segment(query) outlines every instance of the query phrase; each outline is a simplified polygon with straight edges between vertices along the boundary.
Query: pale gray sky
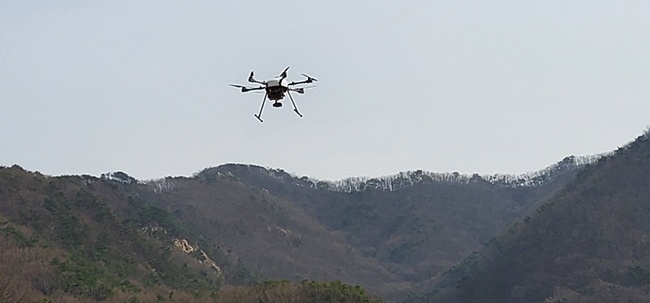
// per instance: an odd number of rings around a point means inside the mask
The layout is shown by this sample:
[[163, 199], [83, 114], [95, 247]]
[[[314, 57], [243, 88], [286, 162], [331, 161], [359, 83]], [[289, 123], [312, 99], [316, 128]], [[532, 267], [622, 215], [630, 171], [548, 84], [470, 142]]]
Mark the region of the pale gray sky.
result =
[[[588, 155], [616, 149], [640, 135], [650, 124], [650, 0], [438, 1], [134, 1], [130, 0], [94, 1], [25, 1], [0, 1], [0, 165], [16, 165], [51, 175], [100, 173], [121, 170], [141, 180], [191, 174], [208, 167], [231, 162], [262, 165], [321, 179], [339, 179], [351, 176], [378, 176], [416, 169], [440, 172], [481, 173], [521, 173], [541, 169], [569, 155]], [[289, 65], [289, 80], [300, 80], [303, 72], [321, 80], [307, 94], [294, 96], [304, 119], [294, 114], [289, 106], [279, 109], [266, 106], [263, 125], [252, 116], [259, 108], [263, 94], [242, 94], [227, 84], [244, 84], [252, 69], [261, 80], [278, 74]]]

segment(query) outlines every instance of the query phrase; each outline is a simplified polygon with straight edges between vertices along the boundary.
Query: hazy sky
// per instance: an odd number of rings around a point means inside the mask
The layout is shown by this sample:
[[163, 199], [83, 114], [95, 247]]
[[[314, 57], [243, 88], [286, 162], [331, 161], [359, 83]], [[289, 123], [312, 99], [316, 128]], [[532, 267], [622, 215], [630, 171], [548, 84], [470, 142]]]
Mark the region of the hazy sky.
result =
[[[439, 172], [481, 173], [521, 173], [541, 169], [569, 155], [587, 155], [613, 150], [641, 134], [650, 124], [650, 0], [441, 1], [121, 1], [49, 1], [0, 1], [0, 165], [17, 165], [49, 175], [102, 173], [121, 170], [139, 179], [189, 175], [209, 167], [231, 162], [262, 165], [321, 179], [339, 179], [351, 176], [378, 176], [417, 169]], [[263, 80], [277, 75], [289, 65], [289, 80], [301, 80], [300, 72], [318, 78], [318, 87], [294, 98], [305, 118], [299, 118], [288, 106], [278, 109], [266, 106], [263, 124], [254, 118], [264, 95], [242, 94], [229, 83], [245, 84], [251, 69]]]

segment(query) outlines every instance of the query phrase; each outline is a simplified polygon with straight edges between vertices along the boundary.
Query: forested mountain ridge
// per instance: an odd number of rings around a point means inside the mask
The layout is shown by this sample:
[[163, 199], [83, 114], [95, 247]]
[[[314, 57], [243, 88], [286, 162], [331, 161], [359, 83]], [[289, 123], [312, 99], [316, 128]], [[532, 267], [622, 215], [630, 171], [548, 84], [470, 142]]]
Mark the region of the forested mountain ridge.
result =
[[[323, 280], [334, 280], [339, 276], [348, 281], [358, 280], [357, 275], [380, 283], [391, 276], [379, 267], [368, 266], [342, 245], [335, 245], [337, 236], [315, 226], [295, 227], [302, 224], [309, 225], [309, 220], [297, 214], [285, 203], [228, 177], [200, 179], [176, 178], [163, 187], [138, 182], [123, 172], [105, 174], [100, 178], [89, 176], [71, 176], [51, 177], [25, 171], [17, 166], [0, 168], [0, 302], [30, 302], [44, 298], [44, 302], [81, 302], [96, 301], [119, 302], [221, 302], [233, 296], [240, 302], [258, 302], [260, 293], [267, 298], [266, 302], [336, 301], [349, 302], [380, 302], [359, 288], [340, 283], [309, 282], [308, 276], [295, 276], [293, 270], [306, 273]], [[296, 285], [264, 282], [260, 273], [240, 260], [241, 251], [254, 251], [258, 253], [246, 255], [248, 260], [261, 256], [255, 266], [286, 266], [284, 275], [276, 277], [304, 282]], [[342, 260], [326, 260], [329, 264], [321, 264], [324, 258], [311, 254], [307, 263], [302, 255], [312, 250], [298, 248], [309, 246], [327, 256], [341, 256]], [[220, 290], [225, 286], [259, 285], [259, 287]], [[303, 239], [312, 229], [316, 229], [317, 236]], [[321, 269], [332, 263], [339, 263], [328, 270]], [[301, 262], [286, 262], [292, 258], [299, 258]], [[376, 271], [364, 274], [366, 267]], [[340, 271], [348, 266], [348, 273]]]
[[252, 165], [234, 164], [226, 164], [218, 167], [205, 169], [200, 174], [204, 174], [213, 171], [233, 175], [249, 183], [263, 182], [264, 177], [301, 187], [306, 187], [332, 191], [350, 193], [373, 189], [375, 190], [392, 191], [418, 185], [437, 183], [462, 185], [479, 182], [485, 182], [504, 187], [535, 187], [542, 186], [573, 173], [585, 166], [593, 163], [610, 153], [604, 153], [595, 155], [583, 156], [569, 156], [558, 162], [538, 171], [519, 174], [503, 174], [483, 175], [475, 174], [469, 175], [456, 172], [448, 173], [441, 173], [419, 170], [402, 172], [392, 175], [372, 178], [364, 177], [352, 177], [334, 181], [313, 179], [306, 176], [301, 177], [288, 173], [281, 169], [275, 169]]
[[[402, 173], [392, 176], [362, 180], [347, 180], [338, 182], [356, 190], [344, 190], [334, 182], [313, 180], [307, 177], [298, 177], [280, 170], [248, 165], [229, 164], [204, 170], [196, 176], [202, 178], [213, 178], [217, 176], [228, 176], [277, 197], [290, 201], [321, 225], [345, 236], [346, 245], [361, 253], [365, 259], [375, 261], [398, 278], [392, 282], [379, 285], [361, 284], [398, 300], [408, 292], [426, 287], [431, 279], [458, 262], [502, 230], [511, 222], [524, 215], [539, 202], [573, 178], [578, 171], [588, 162], [586, 158], [567, 157], [563, 160], [537, 173], [526, 174], [546, 182], [538, 182], [533, 185], [513, 186], [514, 182], [494, 181], [502, 179], [454, 174], [438, 174], [419, 171]], [[510, 180], [521, 180], [526, 179], [523, 175]]]
[[633, 142], [585, 169], [571, 182], [534, 212], [505, 233], [495, 239], [483, 250], [467, 259], [448, 273], [438, 284], [438, 290], [416, 301], [450, 302], [650, 302], [650, 204], [650, 130]]
[[[530, 178], [505, 178], [440, 174], [418, 171], [371, 179], [350, 179], [338, 182], [317, 181], [255, 166], [230, 164], [204, 170], [191, 177], [173, 177], [141, 182], [120, 171], [99, 176], [69, 176], [53, 177], [25, 171], [17, 166], [0, 168], [0, 240], [3, 246], [0, 273], [14, 272], [12, 285], [28, 294], [72, 302], [92, 300], [125, 301], [193, 300], [199, 298], [215, 300], [222, 285], [257, 285], [267, 279], [300, 281], [305, 280], [337, 280], [360, 285], [391, 300], [398, 300], [410, 292], [426, 289], [434, 278], [455, 264], [560, 188], [577, 174], [586, 160], [569, 157]], [[314, 285], [280, 287], [309, 293]], [[326, 287], [346, 289], [337, 283]]]

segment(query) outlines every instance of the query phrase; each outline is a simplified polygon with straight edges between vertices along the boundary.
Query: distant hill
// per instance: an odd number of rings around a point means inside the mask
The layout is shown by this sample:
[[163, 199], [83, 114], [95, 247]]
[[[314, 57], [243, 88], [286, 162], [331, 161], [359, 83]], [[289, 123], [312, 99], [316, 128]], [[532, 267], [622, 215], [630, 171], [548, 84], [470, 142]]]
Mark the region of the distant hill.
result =
[[[229, 176], [264, 192], [287, 201], [328, 230], [345, 237], [343, 241], [348, 250], [386, 271], [390, 278], [380, 282], [374, 276], [372, 280], [359, 277], [351, 280], [339, 275], [345, 281], [361, 284], [389, 298], [398, 299], [415, 290], [424, 288], [432, 278], [443, 272], [472, 252], [482, 247], [482, 243], [499, 233], [510, 223], [521, 217], [543, 199], [572, 179], [585, 163], [590, 162], [587, 158], [568, 157], [562, 161], [538, 173], [516, 176], [467, 176], [459, 174], [438, 174], [419, 171], [401, 173], [393, 176], [369, 179], [356, 178], [335, 182], [321, 181], [292, 175], [283, 171], [255, 166], [231, 164], [205, 170], [198, 174], [197, 178], [214, 178], [218, 176]], [[262, 273], [276, 277], [268, 265]], [[355, 268], [346, 267], [348, 271], [359, 272]], [[520, 182], [520, 180], [539, 180], [536, 182]], [[283, 270], [279, 269], [275, 272], [284, 275]], [[339, 259], [335, 256], [327, 260]]]
[[[83, 302], [90, 300], [117, 302], [142, 302], [216, 300], [224, 286], [255, 286], [267, 280], [319, 281], [340, 281], [365, 287], [371, 292], [393, 300], [404, 298], [408, 293], [429, 289], [435, 279], [517, 220], [522, 218], [570, 181], [592, 158], [568, 158], [539, 172], [519, 176], [501, 175], [487, 176], [435, 173], [416, 171], [378, 178], [354, 178], [333, 182], [294, 176], [283, 171], [247, 165], [229, 164], [204, 170], [191, 177], [170, 177], [143, 183], [122, 172], [107, 173], [100, 176], [69, 176], [53, 177], [25, 171], [17, 166], [0, 168], [0, 298], [3, 293], [3, 283], [13, 289], [14, 297], [22, 293], [34, 298], [45, 297], [54, 301]], [[297, 286], [285, 289], [308, 291]]]
[[650, 130], [633, 142], [581, 171], [577, 177], [523, 220], [495, 239], [483, 250], [473, 255], [451, 270], [439, 281], [437, 290], [410, 301], [458, 302], [650, 302], [650, 154]]

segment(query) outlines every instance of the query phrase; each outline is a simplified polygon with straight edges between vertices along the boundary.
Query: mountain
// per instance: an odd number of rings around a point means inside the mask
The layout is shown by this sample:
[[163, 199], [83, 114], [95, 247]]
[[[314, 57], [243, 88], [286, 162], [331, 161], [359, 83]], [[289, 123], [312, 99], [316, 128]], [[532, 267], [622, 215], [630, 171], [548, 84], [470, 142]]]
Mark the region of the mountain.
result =
[[[345, 281], [362, 285], [390, 299], [400, 299], [408, 293], [426, 286], [431, 278], [443, 272], [477, 249], [481, 248], [483, 243], [504, 229], [509, 223], [522, 216], [542, 199], [552, 193], [573, 177], [589, 159], [568, 157], [562, 161], [540, 172], [519, 176], [467, 176], [459, 174], [439, 174], [420, 171], [407, 172], [381, 178], [365, 179], [357, 178], [334, 182], [321, 181], [292, 175], [283, 171], [255, 166], [231, 164], [204, 170], [196, 178], [215, 178], [219, 176], [229, 176], [277, 198], [288, 201], [327, 230], [343, 236], [346, 249], [360, 258], [377, 266], [389, 274], [382, 282], [356, 276], [353, 280], [337, 275]], [[286, 275], [281, 268], [275, 269], [268, 265], [261, 271], [265, 276]], [[329, 256], [327, 260], [338, 260], [339, 256]], [[350, 271], [359, 272], [355, 267], [347, 267]], [[257, 256], [245, 261], [253, 263]]]
[[[46, 176], [36, 172], [28, 172], [17, 166], [0, 168], [0, 299], [10, 285], [14, 295], [22, 293], [35, 297], [43, 296], [56, 301], [81, 302], [92, 300], [147, 302], [168, 300], [187, 301], [209, 298], [216, 300], [224, 287], [253, 285], [252, 291], [265, 280], [319, 281], [340, 281], [365, 287], [371, 292], [392, 300], [403, 298], [410, 292], [428, 289], [435, 279], [518, 219], [523, 217], [574, 178], [581, 168], [594, 159], [569, 157], [539, 172], [518, 176], [500, 175], [488, 176], [434, 173], [417, 171], [379, 178], [353, 178], [335, 182], [298, 177], [280, 170], [248, 165], [229, 164], [203, 170], [191, 177], [171, 177], [142, 183], [122, 172], [108, 173], [101, 176]], [[305, 289], [300, 286], [286, 287], [304, 294], [315, 284]], [[336, 291], [348, 289], [338, 284], [331, 284]]]
[[435, 290], [428, 295], [412, 301], [456, 302], [650, 302], [650, 162], [650, 130], [633, 142], [586, 168], [572, 181], [528, 216], [491, 242], [486, 248], [466, 259], [440, 279]]

